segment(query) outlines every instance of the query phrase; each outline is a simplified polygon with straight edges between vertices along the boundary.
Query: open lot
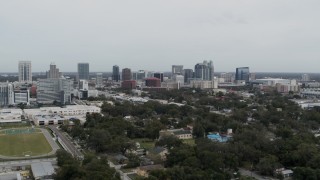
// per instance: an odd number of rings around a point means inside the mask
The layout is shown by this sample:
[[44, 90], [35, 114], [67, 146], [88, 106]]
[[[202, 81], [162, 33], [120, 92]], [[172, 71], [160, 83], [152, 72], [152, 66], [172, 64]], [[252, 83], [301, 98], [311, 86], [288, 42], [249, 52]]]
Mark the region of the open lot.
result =
[[23, 133], [26, 131], [22, 130], [22, 133], [14, 134], [10, 134], [6, 133], [3, 131], [0, 132], [0, 155], [10, 157], [16, 157], [35, 156], [44, 155], [51, 152], [52, 150], [51, 146], [50, 145], [47, 141], [43, 134], [37, 130], [33, 132], [29, 133]]

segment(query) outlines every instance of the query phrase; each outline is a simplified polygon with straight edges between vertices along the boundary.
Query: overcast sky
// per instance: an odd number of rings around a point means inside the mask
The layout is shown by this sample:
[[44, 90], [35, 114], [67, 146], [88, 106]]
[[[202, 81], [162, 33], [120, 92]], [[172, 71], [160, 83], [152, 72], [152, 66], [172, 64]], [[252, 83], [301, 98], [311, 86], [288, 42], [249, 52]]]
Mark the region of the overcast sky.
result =
[[90, 71], [112, 71], [112, 65], [118, 64], [121, 68], [128, 67], [134, 70], [143, 69], [158, 71], [170, 71], [172, 64], [182, 64], [187, 68], [193, 68], [195, 64], [204, 60], [213, 60], [216, 71], [234, 71], [237, 66], [249, 66], [252, 72], [320, 72], [320, 0], [314, 0], [111, 0], [8, 0], [0, 2], [0, 72], [16, 72], [18, 60], [30, 60], [33, 64], [33, 71], [42, 72], [48, 70], [50, 62], [54, 62], [63, 71], [76, 71], [78, 62], [90, 62]]

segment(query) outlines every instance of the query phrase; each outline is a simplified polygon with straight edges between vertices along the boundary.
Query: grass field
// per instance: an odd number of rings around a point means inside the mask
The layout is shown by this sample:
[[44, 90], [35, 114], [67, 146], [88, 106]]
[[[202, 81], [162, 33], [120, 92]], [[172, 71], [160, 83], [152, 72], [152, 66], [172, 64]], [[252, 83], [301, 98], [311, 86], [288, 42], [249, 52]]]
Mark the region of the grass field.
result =
[[50, 145], [42, 133], [31, 133], [33, 134], [29, 134], [7, 135], [3, 135], [5, 134], [0, 135], [0, 155], [14, 157], [23, 157], [26, 155], [32, 156], [43, 155], [48, 153], [52, 151], [52, 149]]
[[135, 139], [134, 140], [134, 141], [139, 142], [141, 147], [142, 148], [146, 148], [144, 149], [150, 150], [155, 147], [155, 142], [153, 140], [145, 138], [137, 138]]

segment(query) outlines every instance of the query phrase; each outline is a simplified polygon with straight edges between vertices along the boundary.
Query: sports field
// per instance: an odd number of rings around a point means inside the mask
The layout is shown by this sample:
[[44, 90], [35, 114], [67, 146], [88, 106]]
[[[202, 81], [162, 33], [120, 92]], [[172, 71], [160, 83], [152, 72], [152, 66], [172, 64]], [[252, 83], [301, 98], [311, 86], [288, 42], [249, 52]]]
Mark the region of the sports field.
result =
[[38, 131], [23, 130], [18, 131], [18, 133], [11, 133], [11, 131], [4, 131], [0, 132], [0, 155], [4, 156], [15, 157], [19, 157], [44, 155], [52, 151], [52, 149], [50, 145], [47, 141], [43, 134], [37, 130]]

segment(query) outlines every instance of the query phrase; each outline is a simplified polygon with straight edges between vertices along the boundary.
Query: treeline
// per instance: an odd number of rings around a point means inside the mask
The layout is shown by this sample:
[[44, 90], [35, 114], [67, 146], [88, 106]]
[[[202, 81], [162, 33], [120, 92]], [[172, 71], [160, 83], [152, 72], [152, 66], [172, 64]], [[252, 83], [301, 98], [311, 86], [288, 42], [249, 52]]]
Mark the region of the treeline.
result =
[[109, 167], [107, 159], [104, 157], [102, 157], [98, 159], [95, 155], [87, 154], [82, 162], [79, 161], [73, 158], [70, 154], [63, 150], [58, 150], [57, 152], [57, 156], [58, 166], [60, 167], [54, 176], [54, 180], [72, 180], [79, 179], [77, 180], [84, 179], [105, 180], [105, 179], [112, 180], [120, 180], [120, 176], [116, 171], [114, 168]]

